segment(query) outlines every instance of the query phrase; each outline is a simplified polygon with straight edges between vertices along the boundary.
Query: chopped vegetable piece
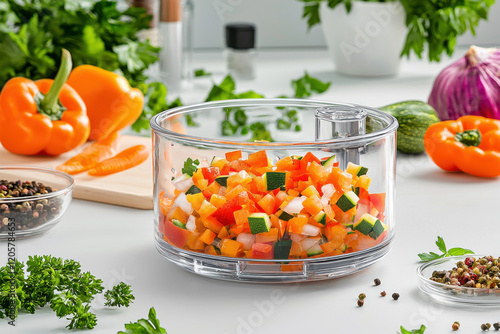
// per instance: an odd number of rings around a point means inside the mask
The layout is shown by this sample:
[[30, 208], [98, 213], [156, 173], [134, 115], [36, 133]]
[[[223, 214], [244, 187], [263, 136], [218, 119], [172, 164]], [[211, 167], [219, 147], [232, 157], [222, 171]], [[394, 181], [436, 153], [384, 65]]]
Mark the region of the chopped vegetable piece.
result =
[[357, 195], [352, 191], [349, 191], [345, 193], [337, 200], [336, 204], [341, 210], [345, 212], [355, 207], [356, 206], [359, 199]]
[[271, 223], [268, 215], [264, 213], [254, 213], [249, 216], [248, 215], [248, 220], [250, 228], [252, 234], [255, 234], [269, 231], [271, 226]]
[[136, 145], [125, 150], [119, 153], [115, 156], [101, 162], [89, 170], [88, 174], [94, 176], [103, 176], [119, 172], [124, 170], [129, 169], [138, 165], [145, 161], [149, 155], [149, 149], [144, 145]]
[[224, 176], [219, 176], [215, 178], [215, 181], [219, 184], [224, 187], [227, 187], [227, 182], [228, 176], [222, 175]]
[[271, 191], [276, 189], [285, 190], [286, 173], [282, 172], [266, 172], [263, 176], [264, 181], [266, 184], [266, 189], [267, 191]]

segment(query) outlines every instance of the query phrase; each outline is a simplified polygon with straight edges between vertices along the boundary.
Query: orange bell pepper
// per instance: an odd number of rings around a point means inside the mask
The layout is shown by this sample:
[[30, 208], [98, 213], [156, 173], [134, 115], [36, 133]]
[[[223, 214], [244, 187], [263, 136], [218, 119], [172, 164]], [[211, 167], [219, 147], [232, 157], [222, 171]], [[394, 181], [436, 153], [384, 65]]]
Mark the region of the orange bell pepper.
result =
[[86, 105], [91, 128], [89, 140], [99, 140], [105, 138], [114, 132], [117, 132], [133, 123], [141, 114], [144, 102], [144, 97], [142, 93], [139, 89], [131, 88], [127, 80], [122, 76], [95, 66], [89, 65], [82, 65], [75, 68], [68, 79], [68, 84], [75, 89], [82, 98]]
[[10, 79], [5, 85], [0, 95], [0, 141], [6, 150], [16, 154], [31, 155], [43, 154], [55, 156], [71, 150], [84, 143], [88, 139], [90, 128], [84, 102], [77, 92], [65, 82], [69, 75], [72, 67], [71, 56], [67, 50], [63, 50], [61, 66], [54, 80], [48, 79], [42, 79], [34, 82], [26, 78], [18, 77]]
[[424, 141], [426, 152], [439, 167], [447, 171], [461, 171], [473, 175], [483, 177], [493, 177], [500, 176], [500, 121], [479, 116], [464, 116], [454, 121], [446, 121], [433, 124], [428, 129], [424, 137]]

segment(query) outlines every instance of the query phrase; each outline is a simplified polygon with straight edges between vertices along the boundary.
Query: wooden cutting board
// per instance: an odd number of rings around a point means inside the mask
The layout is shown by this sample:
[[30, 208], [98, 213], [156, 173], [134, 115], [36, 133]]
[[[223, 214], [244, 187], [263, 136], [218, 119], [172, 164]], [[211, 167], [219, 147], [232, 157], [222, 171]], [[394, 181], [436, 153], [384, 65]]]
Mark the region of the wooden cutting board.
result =
[[[152, 158], [150, 154], [149, 159], [138, 166], [115, 174], [101, 177], [93, 177], [84, 172], [73, 176], [75, 180], [75, 186], [73, 194], [74, 198], [141, 209], [153, 209], [153, 201]], [[83, 147], [74, 150], [57, 157], [37, 156], [25, 156], [13, 154], [7, 151], [0, 144], [0, 165], [35, 166], [54, 168], [67, 160], [82, 150]], [[119, 143], [118, 152], [132, 146], [142, 144], [147, 146], [151, 150], [151, 138], [122, 135]]]

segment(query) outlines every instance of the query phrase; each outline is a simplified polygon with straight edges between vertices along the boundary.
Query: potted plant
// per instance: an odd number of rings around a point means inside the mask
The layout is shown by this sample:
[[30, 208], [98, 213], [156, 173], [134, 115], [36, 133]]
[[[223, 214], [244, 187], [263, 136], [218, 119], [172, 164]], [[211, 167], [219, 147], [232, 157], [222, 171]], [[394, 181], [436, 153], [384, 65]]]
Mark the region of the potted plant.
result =
[[409, 57], [412, 51], [421, 59], [425, 49], [430, 61], [440, 61], [442, 54], [453, 55], [457, 37], [469, 31], [473, 34], [481, 19], [486, 21], [489, 9], [495, 0], [450, 0], [446, 1], [432, 0], [298, 0], [304, 2], [303, 18], [307, 19], [309, 28], [321, 22], [328, 47], [338, 72], [346, 74], [368, 76], [393, 75], [397, 73], [399, 66], [399, 59], [404, 56]]

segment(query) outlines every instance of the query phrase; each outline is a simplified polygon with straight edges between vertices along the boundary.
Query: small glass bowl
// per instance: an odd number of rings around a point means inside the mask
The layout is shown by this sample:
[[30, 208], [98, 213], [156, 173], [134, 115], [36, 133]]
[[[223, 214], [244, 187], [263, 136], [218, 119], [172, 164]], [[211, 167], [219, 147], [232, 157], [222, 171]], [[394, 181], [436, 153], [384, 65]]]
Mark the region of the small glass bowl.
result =
[[[72, 193], [74, 186], [74, 179], [68, 174], [48, 168], [19, 166], [2, 166], [0, 169], [0, 180], [28, 182], [34, 182], [41, 183], [47, 187], [51, 187], [53, 191], [49, 193], [31, 196], [15, 197], [0, 197], [0, 239], [16, 238], [15, 239], [30, 237], [43, 233], [58, 223], [66, 210], [72, 198]], [[3, 190], [0, 190], [4, 196]]]
[[434, 300], [442, 304], [446, 305], [488, 307], [500, 307], [500, 289], [490, 289], [466, 287], [449, 285], [429, 280], [434, 271], [450, 270], [455, 267], [458, 261], [463, 261], [468, 257], [478, 258], [490, 255], [484, 255], [468, 254], [468, 255], [449, 257], [435, 260], [421, 265], [417, 268], [418, 286], [420, 290]]

